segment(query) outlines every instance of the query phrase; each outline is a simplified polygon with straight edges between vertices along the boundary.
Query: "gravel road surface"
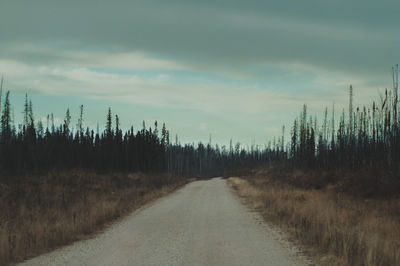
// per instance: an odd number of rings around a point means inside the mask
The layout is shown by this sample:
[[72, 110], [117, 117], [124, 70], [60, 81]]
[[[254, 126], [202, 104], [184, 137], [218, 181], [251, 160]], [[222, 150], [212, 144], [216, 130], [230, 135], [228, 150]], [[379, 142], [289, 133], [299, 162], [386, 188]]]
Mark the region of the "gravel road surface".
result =
[[220, 178], [215, 178], [210, 180], [193, 182], [172, 194], [155, 202], [123, 219], [92, 239], [81, 241], [25, 262], [21, 265], [188, 265], [303, 265], [302, 261], [289, 246], [279, 239], [279, 234], [262, 222], [259, 215], [247, 209], [233, 193], [225, 180]]

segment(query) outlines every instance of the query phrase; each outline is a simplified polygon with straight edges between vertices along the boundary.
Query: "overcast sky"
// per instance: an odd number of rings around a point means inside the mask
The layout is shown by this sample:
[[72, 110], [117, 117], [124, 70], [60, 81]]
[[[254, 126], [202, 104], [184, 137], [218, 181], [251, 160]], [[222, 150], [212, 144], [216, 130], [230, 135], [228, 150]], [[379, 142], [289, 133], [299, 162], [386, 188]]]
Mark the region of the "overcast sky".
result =
[[244, 144], [255, 142], [261, 144], [280, 133], [283, 123], [289, 127], [304, 103], [308, 104], [311, 113], [319, 114], [334, 101], [338, 112], [347, 105], [348, 84], [353, 84], [356, 105], [368, 104], [378, 97], [378, 92], [391, 87], [391, 67], [400, 61], [400, 0], [342, 0], [328, 1], [314, 0], [292, 1], [181, 0], [111, 1], [40, 1], [0, 0], [0, 74], [5, 76], [4, 88], [11, 91], [16, 119], [20, 121], [24, 93], [32, 99], [36, 118], [44, 117], [52, 111], [60, 122], [69, 106], [76, 121], [80, 104], [85, 105], [85, 123], [92, 127], [99, 123], [103, 127], [108, 106], [121, 116], [122, 126], [140, 126], [143, 120], [150, 124], [155, 120], [166, 123], [173, 135], [178, 134], [182, 142], [207, 141], [211, 133], [214, 142], [228, 143], [231, 138]]

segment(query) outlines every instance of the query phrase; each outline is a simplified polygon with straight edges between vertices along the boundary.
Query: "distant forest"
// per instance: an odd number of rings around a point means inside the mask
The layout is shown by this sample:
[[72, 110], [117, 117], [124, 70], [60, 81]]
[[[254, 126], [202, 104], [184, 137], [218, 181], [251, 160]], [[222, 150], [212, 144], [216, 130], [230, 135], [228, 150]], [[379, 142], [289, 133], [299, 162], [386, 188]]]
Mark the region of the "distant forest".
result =
[[330, 116], [326, 107], [322, 123], [318, 123], [317, 118], [308, 114], [305, 104], [300, 116], [295, 119], [290, 131], [290, 140], [285, 142], [284, 126], [282, 136], [262, 147], [253, 145], [245, 149], [238, 143], [234, 144], [230, 143], [229, 147], [201, 143], [181, 145], [177, 139], [171, 143], [169, 132], [164, 124], [160, 128], [156, 120], [152, 127], [146, 127], [145, 122], [140, 130], [132, 128], [124, 133], [121, 129], [118, 115], [113, 115], [110, 107], [105, 117], [106, 127], [102, 132], [84, 126], [84, 105], [80, 106], [80, 116], [73, 131], [69, 108], [62, 124], [54, 125], [53, 114], [49, 114], [46, 121], [35, 121], [32, 103], [26, 95], [23, 110], [23, 122], [16, 127], [11, 113], [10, 92], [6, 92], [3, 102], [0, 95], [1, 116], [0, 165], [3, 174], [20, 174], [32, 171], [39, 172], [60, 169], [78, 168], [106, 172], [167, 172], [177, 174], [213, 174], [268, 164], [275, 164], [287, 169], [304, 168], [335, 169], [339, 168], [354, 169], [377, 167], [397, 173], [400, 160], [400, 121], [398, 107], [398, 65], [393, 68], [393, 90], [386, 89], [379, 102], [373, 102], [371, 107], [353, 108], [353, 89], [351, 84], [349, 90], [349, 107], [347, 112], [343, 109], [339, 118], [338, 128], [335, 119], [335, 112], [333, 104]]
[[317, 117], [307, 116], [307, 108], [305, 104], [299, 117], [294, 120], [291, 132], [291, 138], [286, 148], [282, 147], [281, 152], [288, 166], [300, 168], [314, 168], [331, 169], [335, 168], [356, 169], [369, 169], [376, 167], [397, 173], [400, 160], [400, 122], [398, 106], [398, 82], [399, 68], [397, 64], [392, 70], [393, 87], [391, 90], [385, 89], [384, 95], [380, 95], [380, 102], [373, 102], [371, 107], [353, 107], [353, 87], [349, 86], [349, 107], [347, 113], [343, 109], [339, 118], [338, 128], [335, 128], [335, 112], [333, 104], [330, 118], [328, 118], [328, 108], [325, 109], [324, 118], [320, 126], [317, 122]]
[[209, 173], [218, 174], [228, 170], [259, 165], [271, 157], [267, 150], [262, 151], [258, 148], [243, 150], [238, 142], [233, 148], [232, 141], [228, 150], [225, 146], [198, 143], [198, 145], [190, 144], [181, 145], [176, 136], [174, 144], [170, 140], [170, 135], [164, 123], [160, 129], [157, 121], [153, 122], [155, 126], [147, 128], [144, 121], [141, 129], [136, 130], [132, 127], [125, 133], [120, 128], [119, 115], [113, 115], [110, 107], [105, 117], [106, 127], [102, 132], [84, 126], [84, 106], [80, 105], [80, 114], [74, 131], [72, 125], [70, 110], [67, 109], [63, 123], [55, 126], [53, 114], [49, 114], [46, 121], [35, 121], [32, 102], [25, 95], [25, 102], [23, 108], [23, 123], [16, 127], [11, 111], [10, 94], [8, 90], [1, 108], [0, 168], [2, 174], [21, 174], [33, 172], [43, 172], [51, 170], [84, 169], [102, 172], [139, 172], [150, 173], [165, 172], [182, 175], [191, 174], [196, 174], [200, 175]]

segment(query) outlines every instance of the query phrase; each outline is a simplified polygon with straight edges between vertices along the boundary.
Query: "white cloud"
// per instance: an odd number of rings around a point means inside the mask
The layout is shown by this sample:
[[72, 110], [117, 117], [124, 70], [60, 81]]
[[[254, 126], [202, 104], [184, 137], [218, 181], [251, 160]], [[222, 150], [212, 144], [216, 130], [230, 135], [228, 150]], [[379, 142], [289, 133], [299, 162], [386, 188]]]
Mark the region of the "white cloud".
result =
[[[61, 65], [64, 67], [103, 67], [124, 70], [181, 70], [186, 68], [184, 65], [176, 61], [153, 57], [143, 52], [137, 51], [130, 51], [126, 52], [116, 51], [99, 51], [72, 49], [65, 49], [54, 46], [47, 46], [28, 44], [18, 44], [11, 47], [5, 48], [13, 53], [18, 54], [22, 61], [29, 62], [30, 60], [37, 64], [42, 64], [45, 62], [56, 65]], [[42, 65], [41, 68], [45, 68], [47, 67]], [[39, 60], [34, 60], [31, 58], [36, 58]]]
[[[25, 94], [26, 90], [49, 95], [78, 95], [86, 98], [111, 100], [153, 106], [199, 110], [207, 113], [223, 115], [227, 112], [255, 115], [268, 111], [294, 108], [299, 109], [303, 103], [309, 103], [312, 107], [321, 104], [325, 106], [330, 101], [334, 100], [338, 101], [346, 99], [347, 80], [341, 82], [343, 76], [332, 79], [325, 73], [319, 71], [314, 79], [310, 83], [318, 84], [327, 89], [320, 91], [325, 93], [331, 88], [328, 98], [306, 92], [302, 95], [298, 94], [294, 95], [288, 92], [268, 88], [248, 82], [243, 84], [227, 83], [221, 81], [194, 82], [190, 81], [182, 82], [167, 74], [161, 74], [150, 71], [143, 75], [133, 73], [127, 74], [97, 72], [87, 67], [61, 67], [56, 65], [38, 66], [7, 60], [0, 60], [0, 66], [7, 80], [8, 88]], [[118, 65], [119, 67], [126, 66], [123, 60], [118, 60], [122, 56], [117, 56], [114, 67]], [[147, 66], [150, 70], [152, 60], [143, 57], [142, 62], [149, 62]], [[291, 71], [296, 71], [297, 66], [284, 66]], [[376, 89], [367, 87], [366, 91], [376, 93]], [[365, 85], [361, 80], [352, 84]], [[338, 94], [337, 87], [342, 88]]]

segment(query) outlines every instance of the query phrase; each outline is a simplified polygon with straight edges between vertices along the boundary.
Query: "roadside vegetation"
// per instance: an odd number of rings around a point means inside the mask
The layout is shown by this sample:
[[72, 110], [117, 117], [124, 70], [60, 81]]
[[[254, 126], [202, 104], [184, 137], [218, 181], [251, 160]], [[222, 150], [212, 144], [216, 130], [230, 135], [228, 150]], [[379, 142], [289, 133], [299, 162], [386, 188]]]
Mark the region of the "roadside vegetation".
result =
[[[400, 241], [400, 199], [387, 199], [377, 198], [373, 199], [357, 196], [341, 191], [341, 184], [328, 184], [317, 189], [305, 186], [297, 186], [298, 179], [306, 179], [311, 175], [318, 175], [317, 171], [305, 173], [300, 171], [282, 174], [274, 170], [266, 171], [261, 170], [243, 178], [230, 178], [229, 181], [241, 197], [243, 197], [250, 206], [261, 212], [266, 220], [279, 226], [305, 245], [305, 249], [313, 258], [318, 265], [400, 265], [399, 245]], [[356, 174], [348, 172], [349, 175]]]
[[[165, 174], [154, 176], [147, 174], [97, 174], [93, 172], [77, 171], [62, 172], [52, 171], [43, 175], [15, 176], [8, 178], [3, 178], [0, 183], [0, 265], [5, 265], [20, 261], [56, 248], [74, 241], [86, 238], [103, 228], [109, 223], [155, 199], [169, 193], [189, 181], [170, 174]], [[155, 184], [154, 179], [161, 180]]]

